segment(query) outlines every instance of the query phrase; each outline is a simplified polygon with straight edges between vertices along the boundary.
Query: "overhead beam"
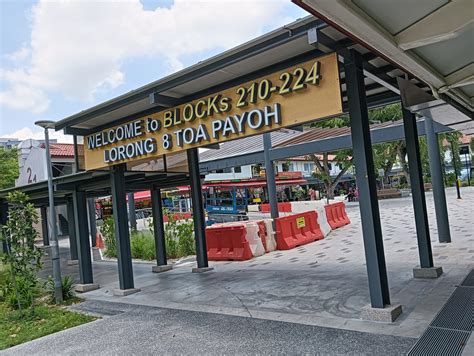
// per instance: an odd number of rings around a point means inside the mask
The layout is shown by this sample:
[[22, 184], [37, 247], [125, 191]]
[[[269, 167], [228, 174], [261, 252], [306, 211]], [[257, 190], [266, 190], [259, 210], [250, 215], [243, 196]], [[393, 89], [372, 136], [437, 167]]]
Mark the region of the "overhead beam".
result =
[[171, 107], [179, 105], [181, 103], [180, 99], [175, 98], [168, 96], [162, 95], [156, 92], [149, 94], [149, 100], [151, 105], [157, 105], [165, 107]]
[[472, 9], [472, 0], [453, 0], [433, 12], [394, 36], [395, 41], [401, 49], [406, 50], [415, 48], [455, 38], [463, 31], [467, 29], [470, 25], [474, 23], [474, 19]]
[[470, 63], [470, 64], [445, 77], [447, 86], [439, 88], [438, 92], [443, 93], [449, 89], [466, 86], [474, 83], [474, 63]]

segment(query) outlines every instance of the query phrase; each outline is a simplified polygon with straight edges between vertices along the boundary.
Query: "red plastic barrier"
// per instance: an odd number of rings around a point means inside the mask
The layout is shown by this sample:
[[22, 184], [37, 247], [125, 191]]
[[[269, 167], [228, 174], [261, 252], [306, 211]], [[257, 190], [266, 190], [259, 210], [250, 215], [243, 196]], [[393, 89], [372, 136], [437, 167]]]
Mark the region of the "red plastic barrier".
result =
[[325, 205], [325, 208], [327, 220], [332, 229], [335, 229], [341, 227], [350, 223], [350, 221], [347, 215], [344, 202], [332, 203], [334, 204]]
[[[278, 211], [281, 212], [292, 212], [291, 205], [291, 203], [289, 202], [279, 202], [278, 205]], [[269, 213], [270, 211], [270, 204], [266, 203], [260, 205], [261, 212]]]
[[229, 260], [240, 261], [252, 259], [252, 253], [248, 242], [245, 237], [246, 235], [246, 227], [242, 225], [240, 226], [231, 226], [211, 228], [206, 229], [206, 240], [208, 260], [217, 261], [225, 261]]
[[[174, 213], [173, 216], [174, 220], [179, 220], [188, 219], [192, 218], [192, 213], [190, 212], [184, 212], [182, 213]], [[163, 217], [163, 221], [166, 222], [169, 220], [167, 215], [164, 215]]]
[[287, 250], [324, 238], [317, 220], [317, 215], [316, 211], [309, 211], [275, 219], [276, 227], [277, 249], [282, 250]]

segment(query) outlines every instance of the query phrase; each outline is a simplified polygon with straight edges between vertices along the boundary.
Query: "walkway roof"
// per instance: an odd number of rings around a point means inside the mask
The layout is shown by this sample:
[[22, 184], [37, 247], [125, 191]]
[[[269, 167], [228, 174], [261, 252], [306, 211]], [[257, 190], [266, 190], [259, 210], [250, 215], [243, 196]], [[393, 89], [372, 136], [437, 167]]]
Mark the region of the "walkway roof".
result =
[[[331, 152], [343, 149], [348, 149], [352, 147], [351, 127], [344, 127], [340, 128], [315, 128], [300, 132], [290, 134], [283, 141], [280, 136], [271, 136], [279, 139], [272, 142], [273, 146], [269, 153], [272, 160], [284, 160], [290, 158], [325, 152]], [[225, 154], [223, 155], [217, 150], [210, 150], [203, 153], [200, 160], [200, 169], [202, 173], [211, 171], [213, 170], [264, 162], [263, 143], [261, 139], [252, 141], [252, 146], [249, 148], [247, 138], [226, 142], [221, 144], [221, 148]], [[371, 125], [371, 136], [373, 144], [392, 141], [401, 140], [405, 138], [403, 122], [399, 120], [376, 124]], [[452, 130], [447, 127], [436, 122], [434, 122], [436, 133], [446, 132]], [[421, 136], [425, 135], [425, 127], [423, 119], [417, 122], [418, 130], [418, 134]]]
[[[414, 0], [396, 1], [362, 0], [332, 1], [322, 0], [292, 0], [297, 4], [306, 9], [311, 13], [376, 53], [398, 67], [428, 84], [432, 88], [433, 100], [439, 99], [453, 106], [443, 108], [437, 103], [435, 112], [431, 112], [432, 118], [457, 130], [462, 130], [466, 134], [474, 134], [473, 112], [474, 108], [474, 5], [472, 0], [438, 0], [424, 1]], [[451, 107], [455, 107], [460, 111], [453, 111]]]
[[[351, 39], [322, 21], [310, 16], [287, 25], [190, 67], [96, 106], [56, 122], [56, 130], [63, 129], [70, 134], [84, 135], [137, 117], [150, 114], [218, 91], [304, 61], [322, 54], [337, 51], [340, 55], [340, 60], [349, 55], [349, 49], [353, 49], [363, 54], [366, 91], [369, 106], [377, 106], [400, 100], [396, 77], [405, 74], [375, 53], [357, 44]], [[343, 68], [341, 65], [341, 78], [343, 99], [345, 103], [345, 82]], [[415, 78], [409, 79], [424, 90], [429, 91], [428, 87]], [[314, 37], [308, 35], [308, 30], [316, 31], [317, 41], [312, 40]], [[150, 100], [151, 94], [154, 100]]]

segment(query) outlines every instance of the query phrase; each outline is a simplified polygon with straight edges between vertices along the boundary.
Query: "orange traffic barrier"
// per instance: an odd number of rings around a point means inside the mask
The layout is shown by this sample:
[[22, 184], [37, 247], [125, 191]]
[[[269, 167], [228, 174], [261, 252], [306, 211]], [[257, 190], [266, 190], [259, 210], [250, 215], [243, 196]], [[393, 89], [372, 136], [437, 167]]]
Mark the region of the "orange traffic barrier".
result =
[[96, 234], [96, 240], [95, 247], [99, 248], [100, 249], [104, 249], [105, 246], [101, 235], [98, 231]]
[[206, 242], [208, 259], [214, 261], [223, 261], [232, 260], [239, 261], [248, 260], [253, 257], [249, 243], [246, 239], [246, 230], [245, 226], [242, 225], [238, 226], [231, 226], [207, 228], [206, 231]]
[[[278, 211], [281, 212], [292, 212], [291, 203], [289, 202], [279, 202], [278, 205]], [[270, 212], [270, 204], [267, 203], [259, 205], [261, 206], [261, 212], [265, 212], [266, 213]]]
[[325, 208], [327, 220], [332, 229], [335, 229], [341, 227], [350, 223], [350, 221], [347, 215], [344, 202], [338, 202], [331, 204], [325, 205]]
[[305, 212], [275, 219], [276, 227], [276, 231], [277, 249], [282, 250], [287, 250], [324, 238], [317, 220], [317, 215], [316, 211], [308, 211]]

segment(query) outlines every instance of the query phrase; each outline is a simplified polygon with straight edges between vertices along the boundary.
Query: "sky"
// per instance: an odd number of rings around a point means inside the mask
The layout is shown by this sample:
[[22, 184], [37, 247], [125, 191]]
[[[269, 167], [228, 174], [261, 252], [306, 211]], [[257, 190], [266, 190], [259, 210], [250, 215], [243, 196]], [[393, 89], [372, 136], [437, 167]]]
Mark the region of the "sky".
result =
[[[307, 15], [307, 13], [288, 0], [60, 0], [52, 1], [0, 0], [0, 137], [24, 138], [43, 138], [42, 130], [34, 125], [35, 121], [46, 119], [56, 121], [161, 78]], [[57, 132], [50, 135], [62, 142], [72, 142], [72, 138]]]

